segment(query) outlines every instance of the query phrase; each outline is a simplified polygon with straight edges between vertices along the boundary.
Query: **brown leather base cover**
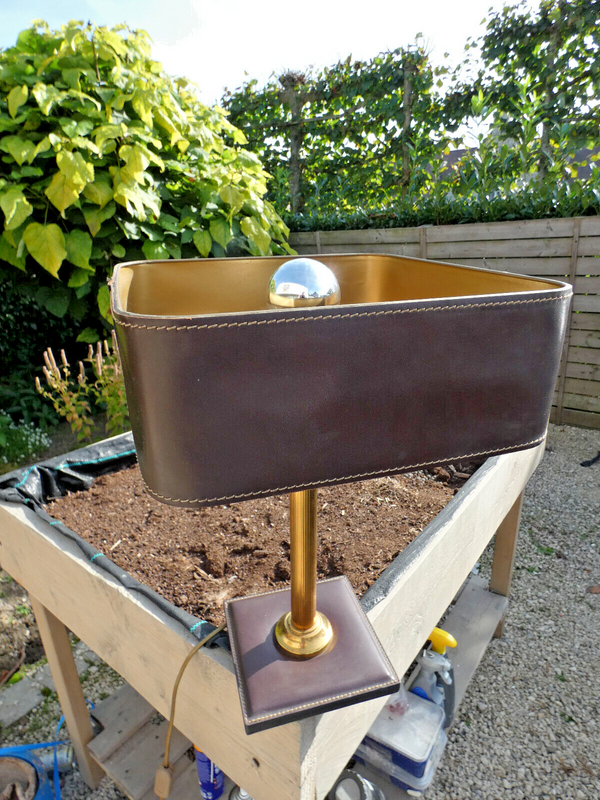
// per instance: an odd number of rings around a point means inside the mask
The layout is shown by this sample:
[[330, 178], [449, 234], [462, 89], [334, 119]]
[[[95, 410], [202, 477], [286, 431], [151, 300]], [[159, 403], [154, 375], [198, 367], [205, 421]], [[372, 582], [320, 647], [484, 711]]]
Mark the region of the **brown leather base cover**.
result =
[[290, 609], [290, 589], [226, 601], [225, 609], [245, 728], [248, 734], [377, 697], [391, 694], [399, 688], [399, 680], [358, 601], [347, 578], [338, 577], [317, 583], [317, 609], [328, 617], [334, 629], [336, 643], [328, 650], [312, 659], [302, 660], [284, 655], [275, 643], [274, 630], [278, 619]]

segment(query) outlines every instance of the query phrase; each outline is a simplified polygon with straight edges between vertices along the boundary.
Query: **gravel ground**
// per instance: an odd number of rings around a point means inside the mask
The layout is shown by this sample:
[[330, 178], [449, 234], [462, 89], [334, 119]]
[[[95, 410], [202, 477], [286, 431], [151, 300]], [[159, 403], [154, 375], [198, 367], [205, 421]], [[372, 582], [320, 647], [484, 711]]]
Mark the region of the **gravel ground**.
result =
[[[597, 800], [600, 796], [600, 594], [589, 593], [590, 587], [600, 585], [600, 461], [586, 468], [580, 463], [594, 458], [600, 451], [600, 431], [551, 425], [546, 454], [526, 490], [511, 599], [503, 638], [492, 642], [468, 690], [449, 735], [448, 745], [434, 782], [425, 796], [430, 800], [532, 800]], [[482, 574], [489, 574], [492, 553], [487, 551], [481, 562]]]
[[[597, 800], [600, 796], [600, 622], [600, 595], [588, 591], [600, 583], [600, 460], [588, 467], [580, 465], [600, 453], [600, 431], [550, 425], [547, 451], [526, 492], [511, 600], [503, 639], [492, 641], [464, 699], [449, 735], [448, 745], [434, 782], [426, 794], [427, 800]], [[54, 693], [34, 713], [3, 733], [3, 744], [42, 741], [52, 737], [60, 712]], [[95, 791], [88, 790], [77, 771], [66, 777], [62, 795], [65, 800], [122, 800], [123, 796], [107, 778]], [[119, 676], [103, 664], [91, 668], [82, 680], [85, 696], [94, 701], [106, 696], [121, 682]], [[481, 574], [489, 574], [492, 553], [488, 550], [481, 559]]]

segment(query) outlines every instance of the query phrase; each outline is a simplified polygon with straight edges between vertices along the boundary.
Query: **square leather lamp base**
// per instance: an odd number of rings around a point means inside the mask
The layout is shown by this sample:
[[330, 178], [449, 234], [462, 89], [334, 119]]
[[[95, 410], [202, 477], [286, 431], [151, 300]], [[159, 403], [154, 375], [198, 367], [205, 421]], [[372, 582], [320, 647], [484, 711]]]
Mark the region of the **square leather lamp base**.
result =
[[317, 582], [317, 609], [328, 617], [334, 629], [334, 645], [311, 659], [300, 659], [288, 656], [276, 645], [274, 634], [275, 626], [280, 617], [290, 609], [291, 593], [289, 589], [226, 601], [225, 610], [245, 727], [248, 734], [380, 696], [391, 694], [399, 688], [399, 680], [358, 601], [347, 578], [339, 577]]

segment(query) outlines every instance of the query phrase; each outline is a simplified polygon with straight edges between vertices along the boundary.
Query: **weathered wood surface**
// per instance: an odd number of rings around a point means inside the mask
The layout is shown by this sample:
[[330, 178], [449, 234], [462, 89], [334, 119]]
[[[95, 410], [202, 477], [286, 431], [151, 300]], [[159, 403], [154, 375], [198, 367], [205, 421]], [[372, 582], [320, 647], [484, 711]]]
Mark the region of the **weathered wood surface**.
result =
[[503, 622], [508, 605], [508, 598], [501, 594], [491, 592], [487, 589], [485, 579], [473, 576], [469, 581], [444, 623], [444, 627], [457, 639], [457, 647], [446, 654], [453, 664], [455, 675], [455, 707], [458, 708], [491, 639], [496, 635], [501, 635]]
[[94, 708], [93, 716], [103, 725], [104, 730], [94, 738], [89, 747], [91, 753], [95, 760], [102, 765], [120, 747], [143, 727], [152, 717], [156, 713], [154, 708], [138, 693], [129, 684], [125, 684]]
[[35, 596], [30, 591], [30, 600], [52, 675], [80, 772], [84, 781], [89, 787], [94, 788], [98, 785], [103, 775], [102, 771], [91, 757], [87, 746], [93, 737], [93, 729], [79, 680], [78, 674], [65, 625]]
[[[301, 253], [371, 252], [416, 257], [546, 278], [554, 278], [573, 284], [574, 290], [569, 327], [570, 333], [563, 350], [552, 417], [553, 421], [600, 428], [600, 408], [594, 400], [600, 398], [600, 385], [596, 366], [600, 364], [600, 217], [486, 223], [410, 228], [373, 229], [350, 231], [326, 231], [291, 234], [290, 243]], [[578, 378], [580, 383], [569, 385], [568, 378]], [[585, 365], [586, 369], [573, 370], [573, 365]], [[587, 336], [574, 335], [586, 330]]]
[[[149, 602], [128, 592], [115, 580], [83, 558], [76, 545], [64, 539], [50, 526], [25, 507], [1, 503], [0, 508], [0, 564], [22, 585], [112, 667], [164, 716], [168, 716], [173, 685], [181, 664], [196, 639]], [[192, 659], [181, 681], [175, 721], [178, 730], [201, 748], [235, 780], [259, 800], [283, 797], [293, 799], [299, 797], [300, 775], [300, 724], [292, 724], [248, 737], [244, 730], [231, 656], [222, 649], [204, 649]]]
[[[116, 581], [82, 557], [76, 546], [26, 508], [0, 503], [0, 563], [26, 589], [35, 589], [37, 598], [129, 682], [161, 714], [167, 717], [173, 683], [182, 661], [195, 640], [184, 629], [143, 598], [130, 594]], [[379, 699], [249, 736], [244, 731], [230, 654], [218, 649], [200, 652], [190, 663], [180, 686], [175, 723], [182, 736], [195, 743], [257, 800], [309, 800], [322, 799], [386, 701]], [[404, 673], [515, 501], [541, 457], [543, 446], [535, 449], [491, 458], [399, 559], [394, 582], [385, 597], [369, 613], [369, 617], [399, 674]], [[137, 790], [149, 793], [141, 776]]]

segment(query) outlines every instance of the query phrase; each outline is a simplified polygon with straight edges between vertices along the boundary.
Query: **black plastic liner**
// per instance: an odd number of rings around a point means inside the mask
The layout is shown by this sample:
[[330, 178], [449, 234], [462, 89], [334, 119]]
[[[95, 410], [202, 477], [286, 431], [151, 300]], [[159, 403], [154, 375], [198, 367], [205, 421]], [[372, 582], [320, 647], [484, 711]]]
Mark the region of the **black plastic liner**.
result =
[[[215, 626], [176, 607], [157, 593], [132, 577], [84, 539], [48, 514], [43, 507], [49, 501], [73, 492], [89, 489], [96, 478], [104, 474], [118, 471], [136, 463], [136, 453], [132, 433], [126, 433], [23, 469], [16, 470], [0, 477], [0, 501], [24, 504], [62, 535], [77, 545], [83, 556], [97, 568], [108, 573], [130, 592], [141, 595], [152, 602], [164, 613], [178, 622], [199, 640], [211, 633]], [[229, 641], [226, 633], [221, 633], [214, 639], [215, 643], [229, 650]]]

